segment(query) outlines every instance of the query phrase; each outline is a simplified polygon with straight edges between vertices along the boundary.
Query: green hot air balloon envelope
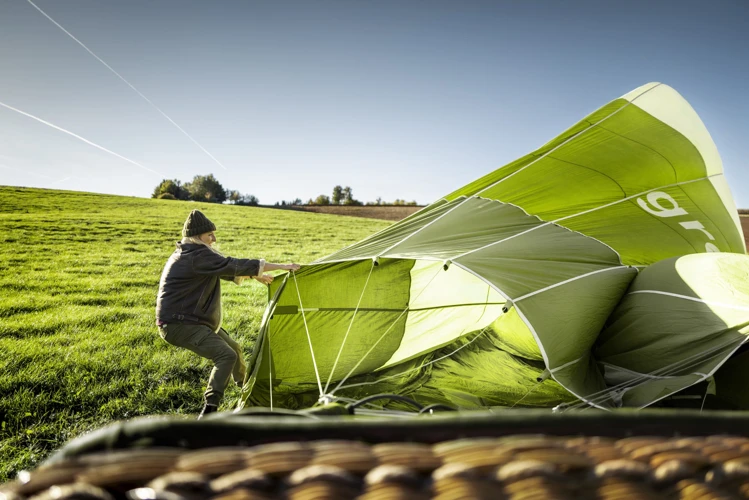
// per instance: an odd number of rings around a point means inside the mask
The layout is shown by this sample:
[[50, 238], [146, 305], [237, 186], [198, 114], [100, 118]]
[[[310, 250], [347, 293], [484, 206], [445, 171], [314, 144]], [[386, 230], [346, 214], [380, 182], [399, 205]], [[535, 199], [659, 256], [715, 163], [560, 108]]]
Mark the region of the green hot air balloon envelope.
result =
[[[626, 406], [643, 407], [715, 375], [722, 382], [720, 391], [723, 399], [737, 401], [736, 406], [743, 406], [745, 387], [736, 388], [732, 381], [716, 375], [723, 363], [744, 345], [749, 337], [749, 256], [725, 253], [690, 254], [659, 262], [643, 270], [633, 282], [627, 294], [616, 308], [598, 339], [594, 354], [611, 388], [598, 399], [614, 398]], [[735, 369], [728, 365], [727, 371]]]
[[274, 282], [239, 404], [303, 409], [330, 398], [354, 399], [385, 392], [408, 396], [423, 404], [446, 404], [462, 408], [502, 406], [553, 406], [565, 401], [584, 400], [609, 388], [591, 349], [607, 319], [640, 269], [663, 259], [704, 252], [746, 252], [738, 216], [723, 175], [720, 158], [707, 130], [687, 102], [674, 89], [653, 82], [603, 106], [537, 150], [473, 182], [378, 233]]

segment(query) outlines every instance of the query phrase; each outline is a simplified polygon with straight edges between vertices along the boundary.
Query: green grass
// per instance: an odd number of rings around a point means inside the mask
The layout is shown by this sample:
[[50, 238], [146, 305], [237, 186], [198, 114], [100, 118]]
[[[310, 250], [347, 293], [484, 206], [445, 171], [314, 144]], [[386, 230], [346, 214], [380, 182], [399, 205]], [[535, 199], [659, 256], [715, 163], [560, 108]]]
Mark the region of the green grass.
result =
[[[168, 345], [159, 338], [154, 319], [155, 298], [162, 268], [180, 235], [182, 225], [191, 208], [200, 208], [218, 227], [217, 236], [221, 251], [230, 256], [265, 258], [271, 262], [311, 262], [391, 224], [383, 221], [260, 208], [238, 207], [0, 186], [0, 482], [13, 478], [18, 471], [32, 467], [70, 439], [115, 420], [155, 414], [191, 415], [199, 411], [211, 364], [189, 352]], [[242, 344], [247, 356], [251, 351], [267, 299], [266, 287], [250, 280], [241, 286], [223, 285], [224, 327]], [[225, 394], [224, 406], [227, 410], [239, 393], [234, 387]]]

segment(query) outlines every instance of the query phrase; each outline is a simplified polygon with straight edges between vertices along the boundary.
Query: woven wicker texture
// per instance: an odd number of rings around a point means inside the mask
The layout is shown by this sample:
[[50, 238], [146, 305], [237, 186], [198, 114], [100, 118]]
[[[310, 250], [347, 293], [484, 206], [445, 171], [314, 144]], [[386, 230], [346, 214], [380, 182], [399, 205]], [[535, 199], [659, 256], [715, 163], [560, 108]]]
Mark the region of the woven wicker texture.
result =
[[732, 436], [684, 437], [635, 437], [620, 439], [604, 437], [564, 437], [529, 435], [516, 435], [496, 438], [459, 439], [432, 444], [399, 442], [374, 444], [344, 440], [272, 443], [248, 447], [226, 447], [195, 450], [171, 449], [142, 449], [90, 454], [72, 458], [25, 473], [17, 481], [0, 486], [0, 500], [21, 499], [159, 499], [170, 500], [212, 498], [226, 500], [283, 498], [297, 500], [330, 499], [485, 499], [644, 499], [655, 498], [700, 499], [749, 498], [749, 438]]

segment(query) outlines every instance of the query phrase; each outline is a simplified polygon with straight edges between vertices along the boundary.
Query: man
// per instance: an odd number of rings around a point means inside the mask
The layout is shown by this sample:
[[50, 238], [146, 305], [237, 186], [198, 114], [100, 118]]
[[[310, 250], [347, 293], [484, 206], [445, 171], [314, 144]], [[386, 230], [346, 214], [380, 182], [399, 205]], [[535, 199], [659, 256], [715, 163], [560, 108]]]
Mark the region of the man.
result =
[[211, 373], [204, 396], [205, 404], [199, 418], [216, 411], [231, 376], [237, 385], [243, 385], [246, 369], [241, 348], [221, 326], [221, 279], [238, 283], [249, 276], [264, 284], [270, 284], [274, 277], [263, 272], [275, 270], [298, 270], [300, 266], [296, 264], [273, 264], [261, 259], [240, 259], [224, 256], [214, 248], [216, 227], [201, 211], [193, 210], [186, 219], [182, 232], [183, 238], [165, 265], [160, 281], [156, 307], [156, 318], [160, 336], [168, 343], [191, 351], [205, 358], [211, 359], [215, 365]]

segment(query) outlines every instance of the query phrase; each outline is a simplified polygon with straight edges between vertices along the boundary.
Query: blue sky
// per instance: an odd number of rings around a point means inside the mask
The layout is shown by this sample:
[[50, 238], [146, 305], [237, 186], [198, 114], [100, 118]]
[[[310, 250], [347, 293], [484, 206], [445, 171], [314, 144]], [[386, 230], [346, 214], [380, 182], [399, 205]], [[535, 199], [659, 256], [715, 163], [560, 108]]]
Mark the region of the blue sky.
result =
[[749, 1], [693, 1], [437, 1], [343, 0], [267, 1], [39, 0], [34, 2], [126, 78], [226, 166], [217, 165], [146, 102], [24, 0], [4, 0], [0, 7], [0, 101], [53, 123], [159, 173], [147, 171], [10, 110], [0, 107], [0, 184], [57, 188], [148, 197], [163, 176], [187, 181], [197, 174], [213, 173], [225, 187], [256, 195], [264, 203], [329, 194], [335, 184], [352, 186], [354, 196], [363, 201], [402, 198], [427, 203], [539, 146], [591, 111], [645, 83], [658, 80], [675, 88], [690, 102], [705, 123], [721, 153], [728, 182], [739, 207], [749, 207]]

